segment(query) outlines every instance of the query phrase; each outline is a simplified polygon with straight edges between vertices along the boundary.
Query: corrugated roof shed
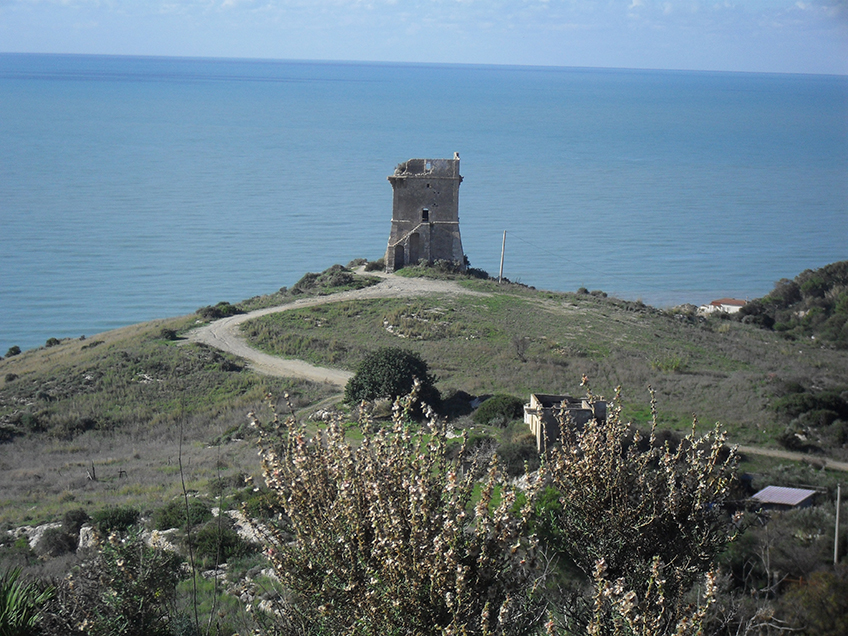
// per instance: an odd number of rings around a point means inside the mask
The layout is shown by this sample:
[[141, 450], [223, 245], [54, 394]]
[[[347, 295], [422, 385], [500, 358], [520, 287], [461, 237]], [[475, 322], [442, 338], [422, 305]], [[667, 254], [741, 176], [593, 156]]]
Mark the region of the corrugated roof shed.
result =
[[752, 496], [752, 498], [759, 501], [764, 504], [788, 506], [798, 506], [804, 504], [816, 494], [816, 491], [804, 489], [786, 487], [768, 486]]

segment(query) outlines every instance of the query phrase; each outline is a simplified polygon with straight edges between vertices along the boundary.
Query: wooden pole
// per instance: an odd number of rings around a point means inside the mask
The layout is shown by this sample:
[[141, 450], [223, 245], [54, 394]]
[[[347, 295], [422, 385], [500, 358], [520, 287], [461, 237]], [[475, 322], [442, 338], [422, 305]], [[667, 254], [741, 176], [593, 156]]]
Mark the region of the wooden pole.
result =
[[502, 281], [503, 277], [504, 253], [505, 249], [505, 245], [506, 231], [503, 232], [502, 248], [498, 281], [499, 285]]

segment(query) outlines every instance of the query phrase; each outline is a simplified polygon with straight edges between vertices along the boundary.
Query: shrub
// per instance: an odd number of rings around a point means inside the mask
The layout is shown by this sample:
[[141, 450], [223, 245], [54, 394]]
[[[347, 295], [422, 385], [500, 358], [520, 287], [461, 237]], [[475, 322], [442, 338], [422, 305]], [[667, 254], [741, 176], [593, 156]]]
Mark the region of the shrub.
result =
[[319, 277], [319, 273], [307, 272], [293, 286], [291, 290], [291, 294], [300, 294], [314, 288]]
[[429, 372], [427, 364], [417, 353], [397, 348], [381, 348], [367, 356], [360, 365], [356, 373], [348, 382], [345, 389], [345, 401], [350, 403], [381, 398], [394, 398], [411, 393], [416, 378], [420, 384], [420, 395], [422, 400], [431, 406], [438, 407], [440, 399], [438, 391], [434, 385], [435, 378]]
[[40, 620], [43, 604], [49, 600], [53, 593], [52, 587], [41, 591], [35, 584], [30, 583], [26, 584], [19, 581], [20, 569], [5, 570], [0, 580], [0, 635], [5, 636], [28, 636], [35, 633]]
[[523, 475], [527, 470], [534, 471], [540, 467], [541, 458], [537, 449], [535, 439], [531, 436], [526, 436], [519, 439], [502, 443], [497, 449], [497, 453], [506, 473], [513, 477]]
[[272, 494], [265, 490], [261, 490], [257, 492], [251, 491], [246, 495], [242, 504], [242, 509], [245, 515], [251, 519], [268, 519], [274, 516], [275, 512], [274, 500]]
[[497, 394], [484, 401], [474, 413], [473, 418], [476, 423], [481, 425], [494, 424], [500, 426], [504, 426], [513, 420], [523, 417], [524, 401], [520, 398], [511, 395], [501, 394]]
[[215, 320], [243, 313], [242, 310], [226, 301], [222, 301], [213, 306], [207, 306], [199, 308], [196, 313], [206, 320]]
[[481, 486], [478, 502], [472, 504], [477, 470], [461, 471], [462, 457], [449, 460], [444, 427], [434, 418], [429, 422], [430, 434], [413, 433], [405, 423], [412, 400], [403, 399], [395, 411], [392, 430], [382, 429], [373, 434], [371, 422], [361, 421], [363, 442], [354, 446], [347, 442], [340, 422], [334, 421], [310, 440], [303, 426], [293, 420], [260, 429], [260, 450], [267, 487], [274, 493], [276, 509], [289, 520], [283, 528], [268, 527], [267, 554], [283, 585], [291, 594], [278, 618], [284, 634], [298, 624], [310, 633], [381, 634], [529, 634], [542, 616], [532, 594], [536, 574], [530, 541], [524, 537], [536, 485], [525, 492], [523, 505], [517, 505], [518, 492], [501, 481], [494, 460]]
[[471, 414], [473, 410], [472, 403], [475, 397], [463, 390], [451, 389], [442, 396], [442, 406], [441, 411], [442, 415], [453, 419]]
[[81, 528], [90, 518], [88, 514], [82, 509], [74, 509], [66, 512], [63, 517], [62, 524], [62, 529], [67, 533], [74, 536], [78, 536]]
[[46, 341], [45, 346], [49, 348], [61, 344], [60, 340], [54, 337], [51, 337]]
[[215, 564], [224, 563], [234, 558], [240, 558], [257, 552], [257, 546], [244, 540], [230, 525], [229, 519], [220, 518], [212, 521], [199, 530], [193, 539], [196, 549], [196, 555], [208, 564]]
[[848, 419], [848, 401], [842, 397], [843, 389], [835, 389], [811, 393], [807, 392], [791, 393], [774, 401], [772, 408], [778, 413], [787, 415], [791, 417], [796, 417], [808, 412], [827, 410], [836, 413], [839, 418]]
[[61, 528], [49, 528], [44, 531], [35, 548], [38, 554], [44, 556], [56, 557], [76, 550], [78, 542], [76, 538]]
[[6, 354], [6, 357], [12, 357], [20, 354], [21, 350], [19, 346], [16, 345], [9, 348]]
[[807, 581], [803, 579], [793, 584], [781, 600], [780, 604], [790, 619], [790, 624], [808, 636], [838, 636], [848, 633], [848, 568], [840, 566], [831, 571], [819, 571], [812, 574]]
[[130, 507], [109, 507], [95, 512], [92, 518], [93, 523], [100, 533], [105, 535], [111, 532], [125, 532], [139, 521], [140, 513], [137, 509]]
[[166, 328], [162, 328], [159, 335], [161, 339], [169, 341], [174, 341], [178, 339], [177, 333], [174, 329]]
[[184, 498], [176, 498], [154, 513], [154, 527], [159, 530], [167, 530], [173, 528], [184, 528], [189, 525], [198, 526], [212, 517], [211, 507], [205, 502], [195, 499], [189, 501], [187, 510]]
[[611, 633], [614, 625], [627, 625], [628, 633], [648, 635], [697, 632], [705, 608], [695, 611], [686, 604], [687, 594], [700, 577], [707, 573], [707, 602], [715, 592], [712, 571], [716, 560], [733, 536], [728, 516], [722, 511], [735, 477], [736, 454], [724, 448], [724, 435], [717, 430], [699, 439], [693, 433], [682, 439], [676, 451], [655, 445], [656, 408], [652, 398], [652, 427], [647, 451], [642, 450], [638, 434], [634, 438], [629, 425], [621, 421], [617, 398], [611, 405], [606, 422], [591, 420], [579, 431], [564, 420], [561, 424], [562, 446], [552, 448], [544, 470], [560, 498], [547, 508], [551, 546], [567, 556], [593, 584], [593, 598], [582, 609], [562, 608], [568, 619], [582, 623], [589, 633]]
[[176, 585], [185, 575], [182, 570], [182, 559], [175, 553], [165, 550], [148, 547], [139, 533], [132, 533], [122, 541], [113, 535], [103, 545], [98, 558], [93, 565], [91, 574], [99, 586], [99, 602], [91, 620], [92, 624], [91, 633], [97, 636], [171, 636], [170, 618], [177, 615], [174, 602]]
[[385, 269], [385, 262], [384, 258], [380, 258], [374, 261], [368, 261], [365, 265], [365, 271], [368, 272], [377, 271], [381, 271]]

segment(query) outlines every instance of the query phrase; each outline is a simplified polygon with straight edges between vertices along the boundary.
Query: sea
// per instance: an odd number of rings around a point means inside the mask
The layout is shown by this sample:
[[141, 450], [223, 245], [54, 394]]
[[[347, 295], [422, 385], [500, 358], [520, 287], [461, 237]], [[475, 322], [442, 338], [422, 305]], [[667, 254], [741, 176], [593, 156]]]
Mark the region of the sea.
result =
[[581, 287], [662, 307], [729, 297], [749, 299], [767, 295], [777, 280], [848, 258], [848, 76], [837, 76], [542, 67], [20, 54], [0, 54], [0, 356], [13, 344], [29, 350], [52, 338], [79, 337], [146, 320], [186, 314], [223, 300], [233, 302], [293, 285], [302, 275], [359, 258], [377, 259], [385, 252], [390, 228], [392, 193], [387, 177], [405, 159], [461, 156], [460, 226], [463, 245], [471, 265], [497, 275], [506, 231], [503, 271], [506, 278], [542, 289], [573, 291]]

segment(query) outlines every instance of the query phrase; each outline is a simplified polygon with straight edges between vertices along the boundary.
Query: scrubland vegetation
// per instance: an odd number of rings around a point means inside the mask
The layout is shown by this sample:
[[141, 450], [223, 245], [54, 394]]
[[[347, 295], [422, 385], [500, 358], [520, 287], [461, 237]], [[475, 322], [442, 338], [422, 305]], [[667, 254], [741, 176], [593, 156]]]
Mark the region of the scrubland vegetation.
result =
[[[197, 321], [360, 285], [347, 269], [336, 266], [267, 297], [204, 307], [194, 316], [149, 323], [83, 340], [63, 340], [0, 360], [0, 530], [14, 531], [0, 542], [0, 633], [33, 633], [33, 621], [47, 634], [450, 634], [843, 634], [848, 614], [845, 535], [837, 544], [842, 563], [833, 567], [835, 487], [840, 475], [824, 468], [823, 458], [844, 459], [848, 358], [838, 339], [798, 329], [765, 329], [766, 320], [697, 317], [687, 308], [665, 311], [588, 292], [550, 293], [435, 268], [412, 273], [453, 278], [478, 295], [338, 302], [249, 321], [244, 331], [255, 344], [275, 353], [358, 371], [361, 387], [382, 387], [383, 367], [427, 381], [436, 412], [418, 409], [394, 387], [343, 398], [324, 385], [258, 376], [231, 357], [183, 339]], [[591, 377], [596, 392], [615, 399], [607, 422], [591, 422], [580, 430], [563, 420], [563, 444], [541, 459], [518, 409], [531, 392], [580, 394], [584, 373]], [[817, 487], [817, 506], [780, 513], [757, 511], [746, 497], [768, 484]], [[806, 462], [740, 455], [731, 448], [736, 442], [801, 450]], [[823, 325], [841, 313], [836, 283], [814, 299], [835, 300]], [[803, 301], [812, 287], [807, 272], [796, 280]], [[37, 535], [25, 535], [18, 527], [53, 521]]]

